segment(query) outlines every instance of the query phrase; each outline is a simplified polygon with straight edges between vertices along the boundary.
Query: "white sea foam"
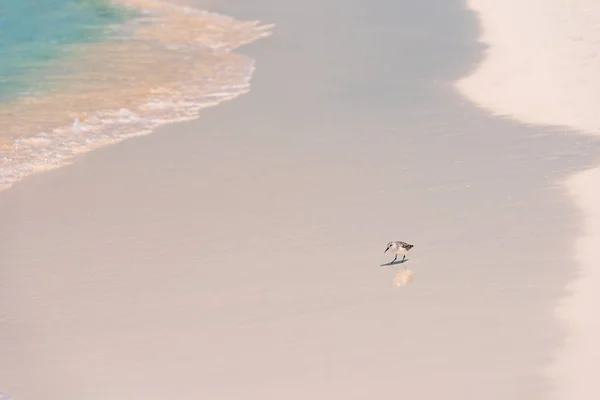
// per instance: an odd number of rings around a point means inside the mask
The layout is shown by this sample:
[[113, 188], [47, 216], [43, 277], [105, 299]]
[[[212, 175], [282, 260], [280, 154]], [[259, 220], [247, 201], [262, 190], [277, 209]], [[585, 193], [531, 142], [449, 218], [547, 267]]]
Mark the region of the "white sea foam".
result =
[[254, 69], [254, 60], [232, 53], [232, 49], [269, 35], [271, 26], [260, 25], [257, 21], [243, 22], [224, 16], [150, 0], [120, 0], [124, 4], [144, 9], [143, 16], [121, 29], [111, 42], [87, 49], [75, 49], [71, 60], [80, 67], [63, 92], [36, 94], [0, 108], [0, 124], [9, 128], [1, 133], [12, 140], [11, 145], [0, 145], [0, 188], [6, 188], [28, 175], [38, 171], [56, 168], [70, 163], [76, 155], [129, 138], [147, 134], [160, 125], [197, 118], [200, 109], [217, 105], [247, 92]]

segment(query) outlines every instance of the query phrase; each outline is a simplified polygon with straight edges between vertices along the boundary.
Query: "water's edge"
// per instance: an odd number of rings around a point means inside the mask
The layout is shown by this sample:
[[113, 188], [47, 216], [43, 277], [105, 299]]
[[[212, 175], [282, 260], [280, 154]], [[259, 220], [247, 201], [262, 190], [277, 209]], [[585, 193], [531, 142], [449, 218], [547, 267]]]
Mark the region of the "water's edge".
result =
[[[543, 5], [518, 3], [497, 5], [485, 0], [470, 0], [467, 5], [479, 14], [483, 28], [482, 39], [489, 47], [487, 58], [473, 74], [458, 82], [458, 90], [480, 107], [496, 115], [502, 115], [523, 123], [539, 126], [558, 125], [568, 127], [569, 135], [582, 136], [582, 149], [598, 139], [600, 122], [593, 107], [600, 87], [600, 61], [596, 58], [597, 45], [600, 35], [597, 23], [600, 17], [600, 7], [590, 0], [576, 3], [548, 2]], [[600, 235], [597, 228], [600, 215], [598, 181], [600, 177], [600, 166], [570, 174], [559, 182], [577, 210], [575, 217], [579, 228], [569, 247], [573, 253], [570, 279], [564, 282], [562, 297], [557, 304], [555, 317], [563, 328], [565, 337], [552, 359], [541, 372], [554, 382], [550, 397], [557, 400], [598, 398], [600, 394], [597, 388], [594, 371], [600, 366], [600, 356], [595, 343], [600, 331], [600, 324], [594, 312], [594, 306], [600, 303], [600, 298], [594, 288], [600, 281], [596, 266], [599, 257], [597, 246]], [[523, 8], [517, 13], [513, 12], [516, 7]]]
[[254, 59], [231, 52], [236, 48], [269, 35], [273, 25], [263, 25], [256, 21], [244, 22], [222, 15], [150, 0], [121, 0], [119, 5], [134, 8], [141, 15], [118, 29], [104, 42], [72, 46], [62, 66], [69, 71], [69, 76], [56, 78], [60, 81], [59, 90], [19, 98], [11, 102], [0, 104], [0, 126], [6, 127], [0, 134], [0, 189], [7, 188], [30, 174], [70, 164], [76, 155], [119, 142], [128, 138], [147, 134], [157, 127], [172, 122], [195, 119], [200, 109], [217, 105], [247, 92], [254, 69]]

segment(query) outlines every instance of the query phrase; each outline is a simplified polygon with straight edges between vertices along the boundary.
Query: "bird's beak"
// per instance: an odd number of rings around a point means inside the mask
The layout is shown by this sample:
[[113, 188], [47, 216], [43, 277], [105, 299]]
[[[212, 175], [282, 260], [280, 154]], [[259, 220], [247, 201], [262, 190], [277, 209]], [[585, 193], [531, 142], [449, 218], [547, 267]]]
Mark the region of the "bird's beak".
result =
[[384, 252], [385, 254], [389, 249], [389, 247], [387, 247]]

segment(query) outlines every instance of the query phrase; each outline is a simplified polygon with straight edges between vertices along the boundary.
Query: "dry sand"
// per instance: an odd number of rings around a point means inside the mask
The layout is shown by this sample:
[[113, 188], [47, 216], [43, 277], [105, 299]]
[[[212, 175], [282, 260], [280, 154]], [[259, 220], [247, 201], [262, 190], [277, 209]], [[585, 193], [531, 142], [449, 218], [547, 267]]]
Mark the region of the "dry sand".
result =
[[[494, 113], [509, 116], [525, 123], [538, 124], [561, 124], [579, 130], [578, 134], [600, 135], [600, 116], [596, 107], [600, 99], [600, 57], [598, 50], [600, 39], [600, 5], [594, 0], [571, 1], [547, 0], [512, 1], [470, 0], [468, 5], [480, 14], [483, 30], [482, 39], [489, 47], [487, 56], [476, 72], [458, 83], [458, 87], [472, 100]], [[563, 248], [573, 252], [577, 265], [577, 277], [566, 286], [568, 292], [558, 308], [558, 317], [566, 322], [567, 339], [548, 371], [556, 383], [548, 398], [565, 400], [600, 399], [600, 390], [597, 384], [597, 373], [600, 369], [600, 315], [597, 310], [600, 305], [600, 272], [598, 268], [600, 257], [600, 167], [570, 176], [565, 185], [581, 211], [584, 229], [576, 243], [566, 242]], [[558, 247], [550, 251], [562, 251]]]
[[[553, 311], [572, 267], [571, 254], [548, 251], [568, 244], [578, 230], [569, 199], [557, 183], [590, 162], [594, 142], [552, 129], [526, 126], [490, 115], [467, 103], [453, 88], [454, 81], [470, 73], [483, 56], [474, 14], [463, 9], [461, 1], [388, 2], [233, 0], [211, 4], [212, 10], [247, 20], [276, 23], [273, 36], [244, 48], [258, 62], [249, 94], [200, 113], [198, 120], [164, 127], [151, 134], [87, 154], [68, 167], [30, 177], [0, 194], [0, 390], [20, 400], [193, 399], [329, 399], [402, 398], [465, 400], [545, 399], [553, 383], [541, 374], [564, 337]], [[394, 271], [378, 267], [391, 259], [382, 253], [389, 240], [405, 240], [415, 244], [407, 265], [415, 275], [409, 285], [393, 288]]]

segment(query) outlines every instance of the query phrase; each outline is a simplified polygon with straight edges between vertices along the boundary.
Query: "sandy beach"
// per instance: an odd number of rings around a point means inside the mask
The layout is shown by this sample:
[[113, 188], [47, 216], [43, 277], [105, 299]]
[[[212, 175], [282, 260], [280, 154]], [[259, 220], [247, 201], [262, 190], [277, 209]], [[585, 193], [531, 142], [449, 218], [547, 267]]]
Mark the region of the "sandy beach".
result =
[[[600, 119], [595, 108], [600, 88], [600, 61], [596, 46], [600, 39], [600, 7], [594, 1], [564, 2], [560, 1], [496, 2], [488, 0], [469, 0], [469, 7], [477, 12], [482, 22], [482, 39], [489, 47], [487, 56], [475, 73], [459, 81], [457, 86], [469, 98], [494, 114], [507, 116], [523, 123], [543, 125], [562, 125], [580, 135], [600, 136]], [[596, 343], [600, 333], [600, 319], [595, 310], [600, 304], [600, 296], [594, 288], [600, 284], [600, 277], [597, 266], [600, 255], [598, 249], [600, 218], [600, 166], [567, 177], [563, 185], [579, 208], [581, 228], [577, 239], [569, 241], [569, 252], [573, 253], [575, 276], [565, 283], [565, 295], [557, 307], [557, 317], [565, 323], [566, 339], [546, 371], [555, 384], [547, 399], [594, 399], [600, 397], [600, 391], [596, 383], [596, 372], [600, 367], [600, 349]], [[513, 12], [519, 6], [520, 12]]]
[[[592, 258], [586, 238], [574, 247], [577, 236], [593, 234], [598, 225], [584, 224], [582, 204], [572, 200], [584, 183], [563, 184], [598, 162], [598, 139], [577, 133], [580, 127], [506, 117], [517, 112], [493, 108], [464, 88], [460, 80], [477, 75], [495, 43], [481, 43], [486, 21], [477, 16], [486, 6], [465, 9], [462, 1], [374, 2], [188, 1], [192, 4], [246, 21], [275, 24], [272, 35], [236, 50], [256, 60], [249, 93], [200, 112], [196, 120], [159, 127], [153, 133], [79, 156], [72, 165], [28, 177], [0, 193], [0, 390], [17, 400], [192, 399], [358, 399], [388, 397], [461, 400], [547, 399], [559, 392], [560, 377], [548, 373], [572, 333], [556, 310], [565, 306], [566, 283], [581, 275], [581, 264]], [[382, 253], [390, 239], [414, 243], [406, 266], [415, 273], [409, 285], [394, 287], [395, 270], [379, 267], [394, 257]]]

